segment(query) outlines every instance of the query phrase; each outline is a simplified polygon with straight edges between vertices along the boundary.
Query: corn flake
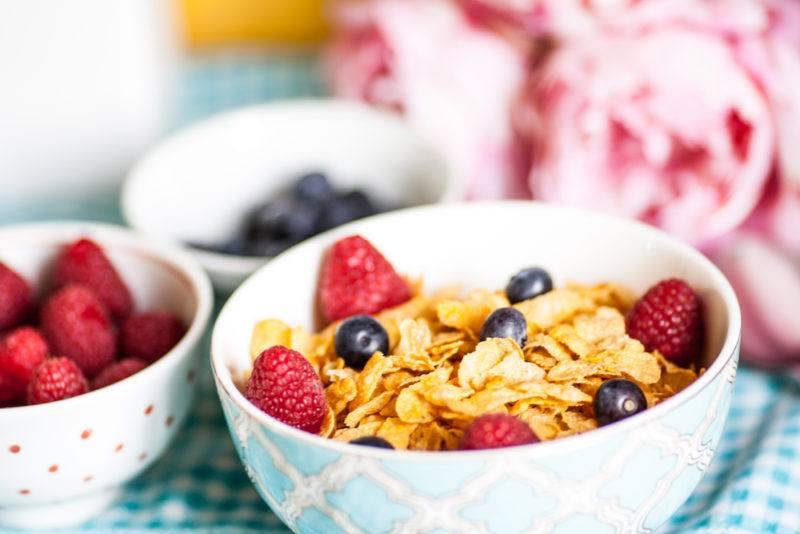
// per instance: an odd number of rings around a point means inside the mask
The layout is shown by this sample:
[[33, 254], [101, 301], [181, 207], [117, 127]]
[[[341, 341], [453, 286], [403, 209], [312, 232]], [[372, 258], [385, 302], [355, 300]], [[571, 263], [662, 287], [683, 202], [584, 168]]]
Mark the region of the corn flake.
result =
[[344, 411], [348, 403], [354, 400], [357, 394], [357, 390], [355, 382], [350, 376], [334, 382], [325, 389], [326, 399], [328, 406], [333, 412], [336, 417]]
[[397, 449], [404, 449], [408, 448], [411, 435], [417, 427], [417, 425], [403, 422], [397, 418], [387, 418], [377, 430], [377, 436], [382, 438], [389, 442]]
[[259, 322], [255, 326], [252, 333], [250, 345], [250, 356], [253, 361], [265, 350], [277, 345], [285, 346], [302, 354], [314, 364], [313, 354], [311, 350], [312, 346], [312, 339], [310, 334], [302, 327], [292, 328], [281, 321], [276, 319], [268, 319]]
[[365, 418], [381, 411], [394, 396], [393, 392], [386, 391], [378, 395], [349, 412], [344, 420], [344, 424], [349, 427], [353, 427], [357, 425]]
[[477, 290], [470, 293], [465, 300], [442, 300], [435, 306], [438, 319], [443, 325], [463, 331], [475, 336], [480, 330], [487, 316], [496, 309], [509, 306], [509, 302], [503, 293], [484, 290]]

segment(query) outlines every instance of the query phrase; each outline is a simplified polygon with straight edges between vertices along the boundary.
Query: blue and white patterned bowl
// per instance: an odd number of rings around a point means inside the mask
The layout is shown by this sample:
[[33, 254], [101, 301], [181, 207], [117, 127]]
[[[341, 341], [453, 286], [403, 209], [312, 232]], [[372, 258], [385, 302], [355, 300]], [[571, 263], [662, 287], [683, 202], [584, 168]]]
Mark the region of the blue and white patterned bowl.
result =
[[[637, 223], [576, 210], [525, 202], [494, 202], [417, 208], [363, 220], [309, 240], [279, 257], [254, 274], [228, 301], [215, 326], [212, 343], [212, 362], [219, 394], [235, 446], [250, 477], [265, 501], [294, 531], [311, 533], [400, 532], [509, 532], [585, 533], [648, 532], [665, 522], [688, 497], [712, 461], [727, 415], [737, 366], [740, 314], [735, 295], [723, 275], [701, 254], [658, 231]], [[253, 324], [262, 318], [273, 317], [311, 328], [318, 271], [323, 252], [337, 237], [360, 232], [382, 250], [400, 272], [424, 276], [427, 288], [458, 284], [468, 287], [502, 288], [510, 275], [526, 265], [542, 265], [554, 275], [556, 283], [618, 281], [638, 291], [667, 276], [685, 278], [701, 295], [706, 306], [708, 345], [705, 357], [706, 372], [687, 389], [655, 407], [619, 423], [580, 435], [528, 446], [484, 451], [442, 452], [394, 451], [360, 447], [325, 439], [286, 426], [254, 408], [237, 389], [233, 379], [249, 367], [248, 345]]]

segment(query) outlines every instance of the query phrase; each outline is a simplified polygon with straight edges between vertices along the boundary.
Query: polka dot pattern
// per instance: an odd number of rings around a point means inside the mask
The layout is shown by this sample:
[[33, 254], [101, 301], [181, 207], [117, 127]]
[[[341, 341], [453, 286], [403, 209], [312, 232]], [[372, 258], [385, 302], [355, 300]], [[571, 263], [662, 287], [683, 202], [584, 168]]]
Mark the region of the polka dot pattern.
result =
[[[86, 442], [93, 436], [94, 432], [92, 428], [87, 427], [80, 431], [78, 435], [81, 441]], [[12, 455], [19, 455], [22, 451], [22, 447], [17, 443], [11, 443], [7, 449], [8, 453]], [[53, 475], [60, 472], [61, 466], [57, 463], [53, 463], [46, 466], [46, 472]], [[172, 426], [175, 422], [175, 416], [171, 414], [164, 419], [164, 426], [168, 428]], [[125, 446], [124, 442], [119, 442], [113, 447], [113, 452], [117, 454], [123, 453]], [[148, 404], [144, 410], [144, 417], [150, 416], [155, 410], [155, 404]], [[138, 462], [143, 462], [149, 458], [149, 452], [143, 451], [137, 457]], [[96, 478], [91, 474], [83, 476], [81, 480], [85, 483], [91, 482]], [[20, 495], [27, 495], [31, 494], [31, 489], [27, 488], [22, 488], [16, 491]], [[193, 373], [190, 370], [187, 379]], [[186, 381], [191, 382], [191, 380]]]

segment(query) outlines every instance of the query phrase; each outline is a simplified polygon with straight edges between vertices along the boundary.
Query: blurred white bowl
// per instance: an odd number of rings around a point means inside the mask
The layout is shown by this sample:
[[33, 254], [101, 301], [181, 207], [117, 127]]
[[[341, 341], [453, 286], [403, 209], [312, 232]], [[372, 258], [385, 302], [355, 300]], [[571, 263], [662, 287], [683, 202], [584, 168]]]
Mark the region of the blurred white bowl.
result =
[[0, 259], [27, 279], [36, 288], [42, 288], [55, 258], [62, 247], [81, 237], [90, 237], [103, 247], [131, 291], [138, 310], [163, 309], [177, 314], [188, 326], [187, 333], [169, 353], [137, 374], [110, 386], [76, 397], [48, 404], [0, 409], [0, 527], [47, 528], [81, 523], [100, 512], [117, 498], [123, 484], [140, 474], [164, 452], [188, 413], [192, 400], [196, 372], [202, 356], [198, 347], [209, 318], [213, 299], [209, 280], [195, 260], [177, 248], [140, 237], [126, 229], [93, 223], [67, 222], [12, 226], [0, 229]]
[[[293, 100], [255, 106], [220, 115], [194, 125], [168, 139], [149, 152], [129, 174], [122, 193], [122, 211], [127, 222], [136, 229], [182, 242], [212, 242], [226, 239], [233, 235], [246, 212], [305, 173], [316, 171], [325, 172], [337, 188], [360, 188], [385, 205], [410, 206], [459, 199], [464, 193], [451, 177], [442, 158], [394, 115], [376, 110], [359, 103], [334, 100]], [[229, 255], [192, 249], [208, 272], [216, 288], [224, 292], [232, 290], [268, 259]]]

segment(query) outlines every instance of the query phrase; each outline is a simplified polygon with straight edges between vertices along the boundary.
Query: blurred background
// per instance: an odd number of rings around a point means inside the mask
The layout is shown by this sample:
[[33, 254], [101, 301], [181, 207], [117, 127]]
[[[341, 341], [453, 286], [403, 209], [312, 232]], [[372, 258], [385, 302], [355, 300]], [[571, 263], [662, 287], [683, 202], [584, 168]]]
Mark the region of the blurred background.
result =
[[110, 2], [99, 0], [76, 0], [67, 4], [45, 0], [9, 0], [0, 19], [0, 178], [3, 187], [2, 212], [6, 220], [23, 217], [44, 193], [58, 191], [64, 203], [51, 206], [53, 218], [83, 212], [82, 205], [107, 201], [106, 211], [116, 209], [115, 190], [133, 161], [159, 137], [197, 118], [229, 108], [266, 99], [323, 93], [322, 85], [315, 65], [318, 51], [328, 33], [321, 0], [183, 0], [125, 0]]

